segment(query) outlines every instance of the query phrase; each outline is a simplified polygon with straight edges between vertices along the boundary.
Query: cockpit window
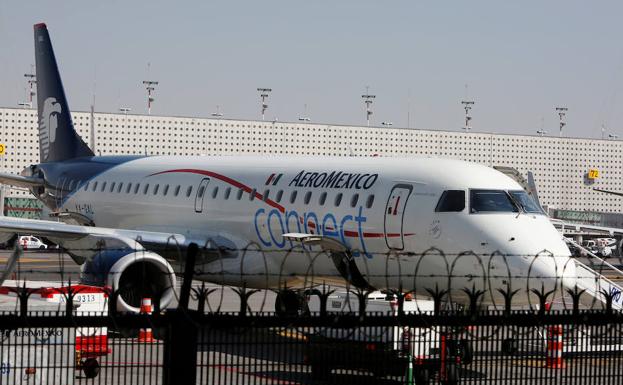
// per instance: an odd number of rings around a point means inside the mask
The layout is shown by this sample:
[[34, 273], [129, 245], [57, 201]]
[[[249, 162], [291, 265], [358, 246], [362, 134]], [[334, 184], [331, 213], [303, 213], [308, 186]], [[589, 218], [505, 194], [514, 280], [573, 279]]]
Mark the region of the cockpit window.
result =
[[470, 190], [470, 213], [504, 212], [519, 212], [519, 209], [505, 190]]
[[512, 197], [517, 203], [521, 208], [521, 209], [527, 213], [545, 214], [540, 207], [530, 195], [526, 191], [522, 190], [515, 191], [508, 191]]
[[461, 190], [445, 190], [442, 194], [435, 209], [436, 212], [460, 212], [464, 210], [465, 206], [465, 191]]

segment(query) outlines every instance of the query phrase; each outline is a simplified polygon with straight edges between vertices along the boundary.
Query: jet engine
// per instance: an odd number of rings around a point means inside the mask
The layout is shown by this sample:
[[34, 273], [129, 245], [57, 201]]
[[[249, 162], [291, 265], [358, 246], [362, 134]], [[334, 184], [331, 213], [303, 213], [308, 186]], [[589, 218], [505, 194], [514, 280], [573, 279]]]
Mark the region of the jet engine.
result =
[[172, 266], [162, 257], [152, 252], [127, 250], [110, 250], [98, 252], [94, 257], [88, 260], [82, 265], [80, 279], [83, 284], [107, 287], [119, 293], [117, 300], [117, 310], [128, 312], [139, 312], [142, 298], [160, 299], [160, 309], [165, 308], [173, 299], [175, 295], [176, 277]]

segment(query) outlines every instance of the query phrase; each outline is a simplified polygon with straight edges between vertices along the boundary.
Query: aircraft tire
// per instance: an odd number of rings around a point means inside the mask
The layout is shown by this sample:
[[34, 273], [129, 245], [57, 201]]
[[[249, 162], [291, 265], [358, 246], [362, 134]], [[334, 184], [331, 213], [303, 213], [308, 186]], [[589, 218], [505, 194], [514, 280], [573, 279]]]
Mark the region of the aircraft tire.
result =
[[301, 292], [287, 289], [279, 291], [275, 300], [275, 311], [278, 316], [300, 316], [309, 314], [309, 310], [306, 298]]

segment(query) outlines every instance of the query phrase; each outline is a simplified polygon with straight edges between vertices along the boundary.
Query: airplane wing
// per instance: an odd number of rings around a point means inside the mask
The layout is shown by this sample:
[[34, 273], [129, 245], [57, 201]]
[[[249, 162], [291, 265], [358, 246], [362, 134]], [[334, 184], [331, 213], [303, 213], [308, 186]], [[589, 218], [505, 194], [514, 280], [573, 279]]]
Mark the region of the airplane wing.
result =
[[0, 173], [0, 183], [18, 187], [29, 188], [31, 187], [42, 186], [44, 185], [44, 180], [41, 178], [29, 176], [23, 176], [14, 174], [4, 173]]
[[156, 247], [164, 248], [185, 247], [188, 241], [184, 235], [176, 234], [146, 231], [117, 229], [69, 224], [60, 222], [9, 217], [0, 217], [0, 232], [5, 233], [36, 234], [46, 237], [68, 250], [76, 262], [80, 264], [103, 248], [108, 247], [124, 247], [136, 250], [144, 250], [147, 244], [149, 249]]

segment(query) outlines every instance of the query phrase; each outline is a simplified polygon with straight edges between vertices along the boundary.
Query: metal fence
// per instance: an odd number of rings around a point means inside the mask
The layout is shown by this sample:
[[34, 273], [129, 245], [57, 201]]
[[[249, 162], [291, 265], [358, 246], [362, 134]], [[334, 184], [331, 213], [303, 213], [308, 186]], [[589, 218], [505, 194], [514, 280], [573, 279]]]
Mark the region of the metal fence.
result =
[[[117, 302], [124, 290], [105, 290], [105, 308], [95, 312], [76, 312], [85, 288], [77, 286], [60, 289], [61, 299], [54, 309], [32, 306], [34, 290], [17, 285], [7, 293], [15, 298], [15, 309], [0, 314], [0, 384], [156, 384], [171, 385], [194, 384], [494, 384], [623, 384], [623, 314], [611, 306], [618, 293], [604, 290], [593, 308], [580, 305], [584, 292], [568, 290], [558, 308], [549, 309], [552, 291], [530, 289], [535, 302], [528, 305], [514, 306], [514, 291], [500, 292], [502, 302], [486, 308], [479, 301], [487, 294], [474, 286], [460, 289], [468, 299], [469, 306], [453, 306], [449, 291], [437, 287], [426, 290], [430, 301], [420, 301], [399, 289], [378, 293], [366, 288], [351, 286], [340, 288], [323, 285], [310, 286], [302, 293], [310, 307], [307, 311], [274, 313], [272, 303], [280, 292], [192, 283], [196, 274], [194, 256], [189, 253], [176, 308], [163, 310], [155, 297], [153, 310], [147, 303], [143, 314], [119, 312]], [[230, 308], [222, 306], [224, 297], [229, 297]]]

